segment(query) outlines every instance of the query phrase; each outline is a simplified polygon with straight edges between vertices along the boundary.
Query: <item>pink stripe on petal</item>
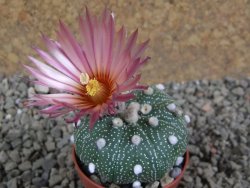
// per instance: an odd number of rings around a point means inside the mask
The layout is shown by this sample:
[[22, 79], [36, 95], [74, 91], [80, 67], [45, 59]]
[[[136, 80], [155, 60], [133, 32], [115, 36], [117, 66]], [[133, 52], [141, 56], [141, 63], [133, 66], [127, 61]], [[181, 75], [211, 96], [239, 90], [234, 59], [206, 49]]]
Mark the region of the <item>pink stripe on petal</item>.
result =
[[150, 40], [148, 38], [148, 40], [137, 46], [136, 50], [134, 50], [134, 53], [132, 55], [133, 58], [137, 58], [141, 56], [144, 52], [147, 47]]
[[130, 77], [133, 75], [134, 75], [135, 72], [142, 66], [151, 58], [149, 57], [144, 58], [141, 62], [141, 60], [139, 58], [135, 60], [135, 61], [132, 65], [128, 71], [127, 69], [127, 76]]
[[71, 79], [67, 76], [61, 73], [47, 65], [36, 59], [30, 56], [29, 57], [29, 58], [37, 67], [42, 73], [46, 75], [52, 79], [56, 80], [60, 82], [65, 83], [74, 87], [81, 88], [81, 85], [73, 80]]
[[148, 86], [141, 85], [137, 85], [132, 89], [139, 90], [144, 90], [148, 89]]
[[128, 50], [132, 49], [132, 48], [135, 44], [137, 39], [138, 33], [138, 29], [136, 29], [130, 36], [128, 39], [128, 41], [126, 45], [126, 50]]
[[81, 110], [78, 114], [77, 112], [73, 118], [67, 118], [66, 121], [68, 123], [75, 123], [79, 121], [81, 117], [85, 114], [88, 109], [85, 109]]
[[129, 90], [131, 90], [135, 85], [136, 87], [136, 85], [140, 79], [141, 77], [141, 75], [136, 75], [136, 77], [129, 80], [123, 84], [122, 83], [119, 87], [119, 92], [123, 92]]
[[81, 102], [82, 98], [81, 96], [68, 94], [64, 93], [60, 93], [56, 94], [41, 94], [36, 97], [38, 97], [43, 100], [47, 100], [51, 102], [51, 104], [66, 103], [68, 103], [72, 105], [76, 104], [80, 102]]
[[52, 55], [63, 65], [66, 67], [68, 67], [69, 70], [77, 77], [79, 77], [81, 73], [82, 72], [78, 70], [80, 69], [77, 69], [67, 57], [61, 52], [57, 49], [56, 49], [52, 51], [51, 50]]
[[89, 126], [90, 130], [92, 130], [96, 121], [99, 119], [99, 114], [101, 113], [97, 112], [94, 112], [94, 113], [90, 115], [90, 122]]
[[69, 70], [56, 60], [47, 53], [37, 48], [35, 48], [35, 50], [42, 59], [44, 60], [50, 65], [56, 69], [69, 77], [74, 80], [78, 82], [79, 80], [79, 78], [72, 74], [70, 70]]
[[42, 36], [47, 46], [47, 47], [52, 55], [58, 62], [69, 70], [70, 70], [71, 73], [77, 78], [79, 78], [80, 73], [79, 69], [76, 68], [69, 60], [60, 50], [59, 47], [56, 43], [49, 39], [44, 35]]
[[114, 22], [113, 18], [111, 14], [109, 14], [108, 17], [109, 17], [109, 21], [107, 26], [108, 28], [108, 43], [109, 41], [107, 48], [108, 49], [107, 58], [105, 70], [110, 74], [111, 69], [112, 65], [112, 57], [113, 53], [111, 52], [113, 52], [112, 48], [113, 50], [114, 36], [115, 29], [114, 26]]
[[59, 110], [62, 110], [63, 106], [61, 105], [52, 105], [54, 106], [50, 106], [44, 109], [40, 110], [41, 113], [50, 114], [52, 114]]
[[97, 71], [96, 66], [94, 54], [92, 42], [92, 37], [91, 33], [88, 28], [88, 25], [85, 20], [84, 21], [82, 17], [80, 17], [80, 23], [79, 21], [80, 27], [80, 31], [81, 37], [83, 41], [82, 48], [84, 56], [89, 63], [89, 69], [91, 70], [92, 74], [92, 75]]
[[65, 52], [72, 61], [81, 71], [82, 72], [87, 72], [89, 75], [91, 70], [90, 71], [89, 65], [87, 61], [84, 57], [82, 53], [82, 50], [79, 45], [76, 41], [72, 34], [69, 30], [65, 25], [64, 23], [60, 22], [60, 28], [59, 37], [62, 44], [62, 48], [63, 48]]
[[31, 73], [42, 83], [45, 85], [47, 85], [49, 87], [57, 89], [71, 92], [81, 94], [81, 92], [76, 88], [68, 85], [49, 78], [44, 75], [36, 70], [28, 66], [25, 66], [30, 72]]
[[124, 102], [134, 98], [134, 94], [130, 93], [126, 93], [128, 94], [122, 94], [115, 96], [114, 96], [113, 100], [121, 102]]
[[[91, 16], [89, 11], [87, 7], [86, 8], [86, 18], [85, 22], [82, 23], [86, 26], [85, 27], [84, 31], [86, 31], [87, 32], [85, 38], [86, 40], [88, 37], [89, 41], [88, 43], [89, 47], [88, 45], [90, 51], [89, 56], [92, 56], [91, 66], [96, 68], [93, 70], [97, 71], [98, 70], [98, 66], [96, 61], [95, 52], [95, 45], [98, 45], [94, 43], [95, 39], [94, 36], [94, 31], [95, 33], [93, 26], [94, 28], [93, 20], [96, 20], [95, 16]], [[88, 54], [89, 53], [85, 54], [88, 55]]]

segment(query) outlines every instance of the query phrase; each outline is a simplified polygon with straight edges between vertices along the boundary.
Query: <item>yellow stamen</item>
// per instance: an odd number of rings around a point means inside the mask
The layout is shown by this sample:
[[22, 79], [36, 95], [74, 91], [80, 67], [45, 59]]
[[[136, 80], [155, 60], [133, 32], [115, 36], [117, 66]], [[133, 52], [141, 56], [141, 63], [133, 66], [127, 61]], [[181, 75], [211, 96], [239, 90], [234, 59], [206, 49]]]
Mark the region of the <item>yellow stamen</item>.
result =
[[81, 84], [85, 85], [89, 83], [89, 75], [86, 73], [81, 73], [80, 76], [80, 80]]
[[100, 85], [98, 81], [94, 78], [94, 79], [89, 80], [88, 84], [86, 86], [87, 94], [89, 94], [91, 96], [95, 96], [96, 94], [100, 89]]

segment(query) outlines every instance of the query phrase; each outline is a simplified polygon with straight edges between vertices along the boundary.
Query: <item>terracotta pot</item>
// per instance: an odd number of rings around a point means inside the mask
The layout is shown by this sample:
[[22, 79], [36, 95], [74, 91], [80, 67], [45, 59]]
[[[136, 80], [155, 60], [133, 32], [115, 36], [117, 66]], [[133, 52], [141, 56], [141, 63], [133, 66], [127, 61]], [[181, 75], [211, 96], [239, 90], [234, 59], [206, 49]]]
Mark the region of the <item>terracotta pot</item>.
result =
[[[84, 174], [80, 168], [76, 158], [75, 147], [74, 145], [72, 151], [72, 156], [75, 167], [76, 170], [79, 176], [81, 181], [85, 188], [105, 188], [102, 186], [97, 184]], [[177, 188], [177, 185], [178, 187], [180, 181], [184, 174], [185, 169], [186, 170], [189, 160], [189, 153], [187, 150], [185, 154], [185, 159], [183, 168], [181, 174], [171, 183], [164, 187], [165, 188]]]

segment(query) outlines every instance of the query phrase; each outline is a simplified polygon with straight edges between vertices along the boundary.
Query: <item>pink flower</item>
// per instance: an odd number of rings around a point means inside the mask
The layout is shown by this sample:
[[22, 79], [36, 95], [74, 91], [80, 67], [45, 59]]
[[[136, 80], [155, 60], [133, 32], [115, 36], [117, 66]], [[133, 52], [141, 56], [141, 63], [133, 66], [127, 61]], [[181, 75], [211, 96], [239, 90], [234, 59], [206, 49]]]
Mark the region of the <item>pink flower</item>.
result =
[[42, 113], [48, 114], [52, 117], [56, 117], [74, 111], [76, 115], [72, 122], [77, 122], [82, 115], [90, 115], [90, 126], [92, 127], [97, 119], [105, 114], [112, 114], [116, 112], [116, 107], [119, 102], [126, 101], [133, 98], [133, 94], [127, 92], [136, 89], [145, 89], [145, 87], [137, 84], [141, 76], [135, 73], [150, 57], [141, 57], [149, 41], [136, 45], [138, 30], [134, 31], [127, 39], [125, 30], [123, 26], [118, 32], [115, 31], [114, 20], [113, 16], [108, 10], [104, 10], [103, 15], [99, 18], [91, 15], [87, 9], [85, 18], [80, 17], [80, 31], [81, 41], [79, 44], [67, 27], [61, 21], [59, 28], [57, 41], [53, 41], [45, 36], [43, 38], [49, 51], [48, 53], [37, 48], [34, 49], [45, 63], [33, 57], [28, 57], [36, 67], [25, 66], [28, 70], [36, 79], [35, 83], [56, 89], [59, 92], [55, 94], [38, 94], [29, 99], [29, 106], [43, 106]]

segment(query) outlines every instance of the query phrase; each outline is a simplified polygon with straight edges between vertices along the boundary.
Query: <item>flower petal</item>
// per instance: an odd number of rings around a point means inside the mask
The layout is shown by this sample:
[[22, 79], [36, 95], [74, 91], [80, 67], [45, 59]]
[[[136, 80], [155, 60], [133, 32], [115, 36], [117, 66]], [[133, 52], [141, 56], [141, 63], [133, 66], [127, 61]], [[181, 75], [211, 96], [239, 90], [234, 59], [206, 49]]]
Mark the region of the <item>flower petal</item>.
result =
[[80, 73], [81, 73], [79, 69], [75, 67], [75, 65], [63, 54], [59, 48], [59, 44], [58, 46], [56, 43], [49, 39], [45, 36], [43, 34], [43, 38], [47, 46], [47, 47], [54, 58], [61, 64], [65, 67], [66, 67], [72, 72], [75, 77], [79, 78]]
[[27, 66], [25, 66], [28, 71], [32, 74], [43, 84], [49, 87], [57, 89], [66, 91], [80, 94], [81, 92], [76, 88], [72, 86], [68, 85], [64, 83], [62, 83], [53, 79], [49, 78], [48, 77], [37, 70], [31, 67]]
[[29, 57], [29, 58], [39, 69], [42, 73], [52, 79], [56, 80], [60, 82], [65, 83], [74, 87], [76, 87], [80, 89], [81, 91], [81, 85], [73, 80], [67, 76], [63, 74], [49, 66], [34, 58], [30, 56]]
[[65, 25], [64, 23], [60, 21], [60, 29], [58, 33], [58, 36], [61, 47], [67, 56], [70, 58], [71, 62], [75, 64], [75, 66], [79, 68], [81, 72], [86, 72], [91, 75], [91, 71], [89, 63], [86, 58], [85, 58], [79, 45], [76, 41], [72, 34], [69, 30]]

